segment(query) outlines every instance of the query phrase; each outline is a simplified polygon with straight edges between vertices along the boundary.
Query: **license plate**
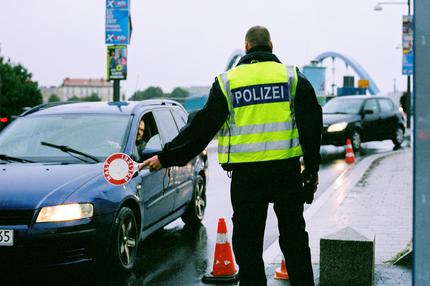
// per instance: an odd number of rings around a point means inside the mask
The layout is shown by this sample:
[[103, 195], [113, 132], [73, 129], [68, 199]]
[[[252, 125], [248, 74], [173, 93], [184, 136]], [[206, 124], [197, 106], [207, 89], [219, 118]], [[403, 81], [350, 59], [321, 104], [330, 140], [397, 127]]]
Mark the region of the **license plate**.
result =
[[14, 242], [14, 234], [13, 230], [5, 229], [0, 229], [0, 246], [13, 246]]

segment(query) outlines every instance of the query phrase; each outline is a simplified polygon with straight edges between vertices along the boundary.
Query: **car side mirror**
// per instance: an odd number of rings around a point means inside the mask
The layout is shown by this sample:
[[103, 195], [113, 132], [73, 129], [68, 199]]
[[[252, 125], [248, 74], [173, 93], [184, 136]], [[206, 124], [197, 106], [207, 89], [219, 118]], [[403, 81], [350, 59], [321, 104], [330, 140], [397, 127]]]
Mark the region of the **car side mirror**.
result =
[[369, 109], [368, 110], [364, 110], [363, 114], [365, 115], [368, 114], [374, 114], [374, 111]]
[[151, 148], [147, 148], [143, 149], [140, 155], [141, 155], [141, 158], [143, 161], [152, 157], [153, 156], [158, 154], [161, 150], [159, 150]]

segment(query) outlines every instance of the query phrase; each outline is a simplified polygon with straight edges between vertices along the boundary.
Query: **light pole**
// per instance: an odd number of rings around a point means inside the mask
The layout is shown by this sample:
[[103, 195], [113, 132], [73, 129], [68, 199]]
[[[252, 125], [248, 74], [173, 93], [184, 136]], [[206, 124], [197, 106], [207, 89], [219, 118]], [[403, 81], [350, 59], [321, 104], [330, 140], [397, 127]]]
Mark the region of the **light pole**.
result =
[[[407, 103], [406, 113], [407, 117], [407, 128], [410, 128], [411, 124], [411, 76], [407, 74], [407, 89], [406, 93]], [[411, 9], [410, 0], [407, 0], [407, 2], [379, 2], [375, 5], [374, 10], [377, 11], [382, 11], [382, 5], [407, 5], [408, 7], [408, 16], [412, 15], [411, 14]]]

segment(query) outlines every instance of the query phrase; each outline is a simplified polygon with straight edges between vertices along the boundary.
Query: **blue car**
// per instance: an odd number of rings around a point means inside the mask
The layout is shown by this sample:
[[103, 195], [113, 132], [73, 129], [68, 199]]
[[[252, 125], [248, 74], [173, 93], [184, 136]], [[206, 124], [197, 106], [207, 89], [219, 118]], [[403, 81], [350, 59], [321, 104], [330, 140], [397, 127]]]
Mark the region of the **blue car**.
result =
[[[49, 104], [38, 106], [24, 113], [0, 133], [0, 265], [63, 265], [94, 261], [108, 261], [121, 270], [130, 271], [135, 264], [138, 246], [149, 234], [180, 217], [187, 224], [199, 224], [203, 218], [206, 204], [205, 188], [208, 178], [208, 164], [206, 150], [182, 167], [163, 168], [157, 171], [145, 169], [136, 173], [127, 184], [120, 186], [111, 185], [103, 175], [103, 162], [111, 154], [121, 152], [130, 155], [137, 163], [155, 154], [163, 148], [164, 144], [174, 138], [187, 121], [188, 114], [179, 103], [169, 100], [148, 100], [137, 102], [120, 102], [72, 103]], [[143, 120], [144, 130], [140, 130]]]

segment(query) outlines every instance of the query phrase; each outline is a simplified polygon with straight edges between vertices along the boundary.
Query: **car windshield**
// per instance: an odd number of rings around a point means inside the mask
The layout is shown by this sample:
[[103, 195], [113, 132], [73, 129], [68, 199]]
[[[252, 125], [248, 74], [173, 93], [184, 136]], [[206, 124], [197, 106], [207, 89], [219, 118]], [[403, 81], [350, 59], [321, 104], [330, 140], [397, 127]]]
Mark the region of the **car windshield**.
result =
[[363, 101], [364, 100], [358, 99], [344, 99], [336, 98], [338, 99], [333, 99], [326, 103], [323, 107], [323, 113], [328, 114], [359, 114]]
[[[101, 161], [105, 160], [106, 157], [113, 153], [120, 152], [125, 144], [127, 132], [130, 116], [118, 115], [70, 114], [56, 115], [32, 116], [19, 118], [10, 126], [0, 133], [0, 154], [38, 162], [82, 163], [82, 161], [61, 150], [40, 142], [46, 142], [60, 146], [66, 146], [80, 152], [94, 157]], [[79, 157], [80, 155], [72, 154]]]

